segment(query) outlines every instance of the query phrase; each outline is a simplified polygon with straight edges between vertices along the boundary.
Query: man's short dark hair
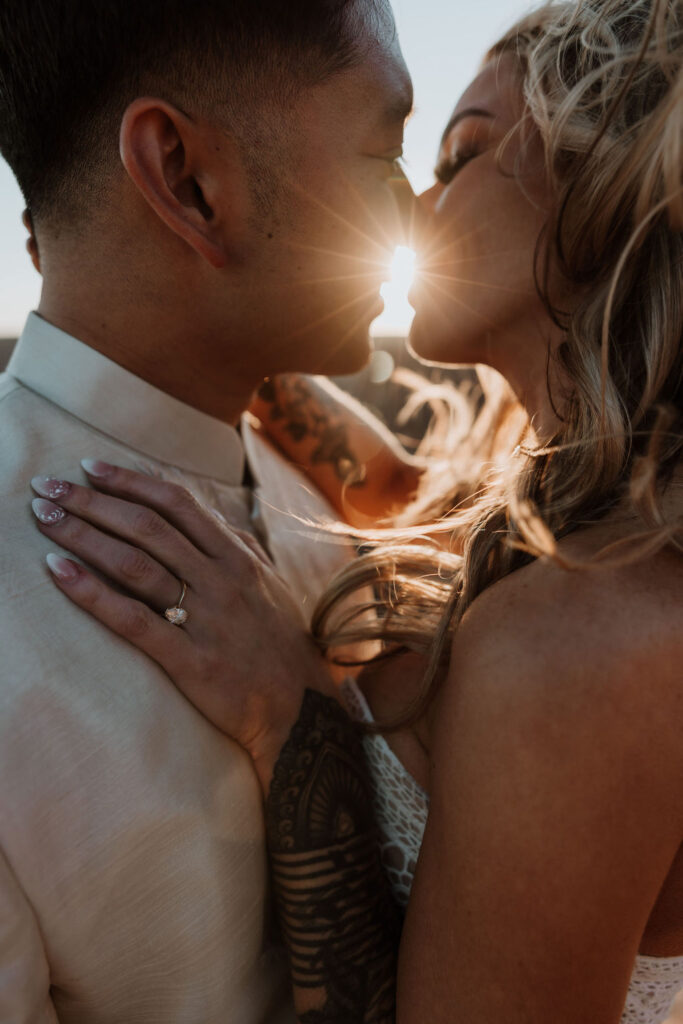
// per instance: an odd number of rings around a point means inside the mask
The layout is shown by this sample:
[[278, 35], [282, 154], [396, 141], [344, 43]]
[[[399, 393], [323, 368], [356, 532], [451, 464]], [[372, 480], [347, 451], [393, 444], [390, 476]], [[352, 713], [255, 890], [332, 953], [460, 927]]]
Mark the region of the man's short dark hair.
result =
[[228, 125], [247, 124], [257, 102], [292, 102], [299, 88], [317, 83], [359, 61], [357, 19], [352, 15], [370, 4], [361, 0], [2, 0], [0, 7], [0, 151], [15, 173], [29, 209], [38, 221], [64, 222], [80, 218], [106, 185], [107, 171], [117, 159], [119, 122], [128, 104], [139, 95], [157, 95], [189, 113], [216, 113]]

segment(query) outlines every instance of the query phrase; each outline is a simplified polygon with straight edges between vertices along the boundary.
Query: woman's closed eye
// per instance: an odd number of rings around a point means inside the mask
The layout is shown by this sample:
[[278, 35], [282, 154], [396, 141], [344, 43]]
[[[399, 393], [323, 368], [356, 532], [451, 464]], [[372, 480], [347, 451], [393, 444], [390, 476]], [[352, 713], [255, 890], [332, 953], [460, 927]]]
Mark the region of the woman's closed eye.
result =
[[435, 176], [438, 182], [444, 185], [450, 184], [458, 173], [470, 162], [482, 153], [474, 149], [464, 149], [452, 155], [445, 156], [440, 159], [434, 171]]

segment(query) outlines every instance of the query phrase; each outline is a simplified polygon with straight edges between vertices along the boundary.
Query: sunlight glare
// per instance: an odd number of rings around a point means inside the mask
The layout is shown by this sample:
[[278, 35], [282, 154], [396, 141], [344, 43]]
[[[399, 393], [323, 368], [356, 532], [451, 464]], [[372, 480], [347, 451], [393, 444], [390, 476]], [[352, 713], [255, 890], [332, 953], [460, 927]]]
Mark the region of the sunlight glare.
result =
[[376, 336], [407, 336], [414, 316], [414, 309], [408, 304], [407, 294], [412, 284], [415, 275], [416, 253], [408, 247], [398, 246], [395, 251], [390, 270], [390, 280], [382, 285], [380, 293], [385, 302], [384, 312], [371, 324], [371, 335]]

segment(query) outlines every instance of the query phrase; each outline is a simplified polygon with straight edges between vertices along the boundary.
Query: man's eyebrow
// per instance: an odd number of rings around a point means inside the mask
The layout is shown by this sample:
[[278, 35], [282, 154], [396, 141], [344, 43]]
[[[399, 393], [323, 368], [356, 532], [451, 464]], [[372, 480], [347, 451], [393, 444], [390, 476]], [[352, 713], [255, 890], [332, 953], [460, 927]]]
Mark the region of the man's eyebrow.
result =
[[480, 108], [472, 107], [474, 108], [468, 108], [460, 112], [453, 115], [449, 121], [441, 137], [441, 146], [445, 143], [449, 135], [455, 126], [461, 121], [469, 117], [479, 117], [493, 119], [494, 115], [490, 111]]

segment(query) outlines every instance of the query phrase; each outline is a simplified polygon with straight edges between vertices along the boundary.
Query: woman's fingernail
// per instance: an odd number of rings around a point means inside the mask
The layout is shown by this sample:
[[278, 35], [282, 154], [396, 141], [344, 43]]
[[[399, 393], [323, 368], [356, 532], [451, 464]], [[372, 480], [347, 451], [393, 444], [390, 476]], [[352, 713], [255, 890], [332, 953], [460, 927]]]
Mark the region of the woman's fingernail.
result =
[[46, 561], [49, 569], [56, 578], [64, 582], [71, 582], [78, 578], [79, 572], [77, 566], [69, 560], [57, 554], [51, 553], [46, 556]]
[[44, 498], [55, 499], [63, 498], [69, 494], [72, 485], [67, 481], [60, 480], [54, 477], [36, 476], [31, 481], [31, 485], [34, 490]]
[[115, 467], [110, 464], [100, 460], [87, 458], [81, 460], [81, 465], [88, 475], [97, 478], [104, 478], [108, 476], [113, 472]]
[[66, 518], [67, 514], [64, 510], [57, 505], [49, 501], [42, 499], [34, 499], [32, 502], [32, 509], [39, 521], [45, 525], [55, 525], [61, 522]]

